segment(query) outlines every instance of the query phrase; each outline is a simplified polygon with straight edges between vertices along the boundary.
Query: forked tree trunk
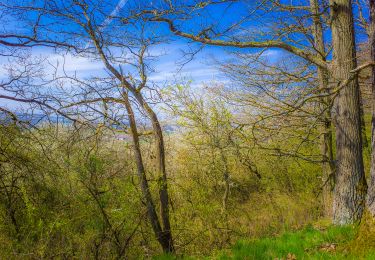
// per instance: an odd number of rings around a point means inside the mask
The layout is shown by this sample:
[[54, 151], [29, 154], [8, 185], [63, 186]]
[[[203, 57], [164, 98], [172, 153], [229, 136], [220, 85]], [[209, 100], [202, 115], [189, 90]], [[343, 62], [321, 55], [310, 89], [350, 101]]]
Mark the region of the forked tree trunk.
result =
[[[108, 70], [122, 83], [124, 88], [129, 90], [134, 96], [139, 104], [149, 116], [153, 126], [154, 134], [156, 145], [156, 149], [158, 168], [160, 177], [159, 181], [160, 205], [160, 213], [163, 225], [161, 228], [148, 186], [142, 187], [148, 205], [147, 205], [153, 228], [156, 235], [163, 248], [164, 252], [174, 252], [173, 240], [170, 227], [167, 182], [167, 177], [165, 165], [165, 158], [163, 134], [157, 117], [153, 110], [144, 100], [142, 94], [125, 79], [120, 71], [116, 70], [110, 63], [102, 48], [102, 47], [93, 27], [90, 19], [84, 8], [83, 11], [87, 20], [87, 26], [89, 30], [89, 34], [98, 52], [101, 59]], [[123, 96], [126, 108], [128, 112], [131, 126], [132, 135], [135, 148], [134, 149], [139, 173], [142, 185], [145, 183], [148, 185], [142, 160], [137, 129], [134, 114], [128, 97], [128, 93], [123, 92]], [[144, 66], [142, 58], [140, 66]], [[141, 56], [145, 52], [144, 48]]]
[[[323, 203], [326, 216], [332, 216], [332, 190], [334, 183], [334, 178], [335, 168], [333, 152], [332, 128], [331, 111], [331, 99], [328, 95], [327, 97], [321, 98], [320, 102], [322, 111], [321, 120], [321, 126], [320, 130], [321, 140], [322, 168], [323, 184]], [[326, 53], [323, 32], [323, 28], [320, 13], [318, 0], [310, 0], [310, 10], [312, 15], [313, 23], [312, 32], [313, 32], [315, 48], [319, 53], [324, 61], [326, 60]], [[318, 66], [317, 71], [317, 75], [319, 83], [319, 87], [322, 93], [328, 93], [329, 89], [328, 78], [328, 70]]]
[[[128, 114], [131, 133], [133, 141], [133, 150], [134, 152], [138, 175], [141, 184], [141, 188], [146, 205], [149, 218], [154, 232], [156, 236], [158, 241], [162, 247], [164, 252], [174, 252], [173, 244], [171, 235], [167, 236], [171, 233], [170, 228], [166, 231], [164, 227], [164, 231], [160, 223], [155, 207], [149, 187], [146, 175], [141, 152], [138, 132], [135, 118], [134, 113], [129, 100], [128, 93], [123, 93], [123, 97], [125, 106]], [[162, 214], [163, 223], [165, 221]], [[169, 218], [168, 221], [169, 224]]]
[[[374, 218], [375, 216], [375, 67], [373, 66], [371, 70], [371, 87], [372, 93], [371, 97], [372, 109], [371, 134], [371, 156], [370, 175], [370, 179], [367, 200], [367, 206], [369, 211]], [[375, 60], [375, 0], [369, 0], [370, 12], [369, 36], [369, 40], [371, 60], [374, 62]]]
[[[334, 111], [335, 115], [336, 131], [337, 167], [336, 178], [336, 182], [334, 190], [333, 211], [333, 220], [335, 224], [344, 224], [353, 223], [360, 220], [363, 212], [366, 192], [366, 183], [364, 173], [362, 150], [359, 87], [357, 77], [341, 89], [335, 101]], [[352, 0], [330, 0], [332, 24], [333, 64], [333, 74], [335, 82], [341, 82], [353, 76], [350, 71], [356, 68], [356, 56], [352, 4]]]
[[168, 248], [169, 252], [174, 252], [174, 248], [173, 241], [170, 224], [169, 209], [169, 201], [168, 190], [167, 181], [168, 183], [165, 161], [165, 148], [162, 129], [159, 122], [158, 118], [156, 114], [150, 106], [146, 103], [141, 95], [137, 92], [134, 93], [134, 95], [138, 102], [148, 115], [152, 123], [153, 130], [155, 143], [156, 147], [156, 156], [157, 166], [159, 177], [158, 176], [159, 186], [160, 214], [163, 225], [163, 234], [164, 240], [168, 241]]

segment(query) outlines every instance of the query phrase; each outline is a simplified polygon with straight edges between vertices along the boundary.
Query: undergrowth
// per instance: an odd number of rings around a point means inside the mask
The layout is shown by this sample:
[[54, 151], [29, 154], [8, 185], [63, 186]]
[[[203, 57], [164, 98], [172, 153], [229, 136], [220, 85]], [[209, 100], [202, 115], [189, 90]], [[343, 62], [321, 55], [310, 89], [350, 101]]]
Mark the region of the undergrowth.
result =
[[356, 240], [358, 228], [354, 226], [332, 226], [325, 228], [318, 228], [311, 225], [303, 229], [295, 232], [286, 232], [280, 236], [263, 238], [248, 240], [240, 240], [230, 249], [222, 251], [215, 255], [202, 258], [198, 258], [183, 256], [178, 257], [165, 255], [154, 258], [160, 260], [183, 259], [216, 259], [225, 260], [229, 259], [268, 260], [277, 260], [322, 259], [375, 259], [375, 250], [368, 248], [362, 250], [357, 248], [354, 252], [351, 249], [351, 242]]

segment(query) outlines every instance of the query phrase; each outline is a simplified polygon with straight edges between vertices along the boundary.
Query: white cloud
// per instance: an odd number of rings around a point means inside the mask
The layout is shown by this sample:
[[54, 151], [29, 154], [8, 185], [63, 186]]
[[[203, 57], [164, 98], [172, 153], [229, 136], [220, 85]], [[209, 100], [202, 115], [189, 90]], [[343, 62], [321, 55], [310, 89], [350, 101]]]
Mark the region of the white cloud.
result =
[[63, 55], [54, 54], [50, 56], [49, 55], [48, 59], [53, 65], [57, 64], [64, 67], [65, 72], [75, 72], [82, 73], [82, 72], [86, 73], [91, 71], [92, 72], [96, 72], [104, 69], [102, 62], [79, 56], [74, 56], [70, 54]]
[[266, 57], [270, 57], [274, 58], [279, 57], [282, 53], [282, 51], [277, 49], [269, 49], [265, 50], [262, 54], [262, 56]]

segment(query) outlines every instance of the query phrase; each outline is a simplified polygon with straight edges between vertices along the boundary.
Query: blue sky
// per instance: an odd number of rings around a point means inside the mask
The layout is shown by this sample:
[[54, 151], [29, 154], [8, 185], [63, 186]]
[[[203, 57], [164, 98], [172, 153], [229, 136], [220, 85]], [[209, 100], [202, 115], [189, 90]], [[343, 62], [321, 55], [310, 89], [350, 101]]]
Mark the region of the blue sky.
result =
[[[228, 81], [219, 70], [217, 62], [225, 61], [229, 56], [226, 49], [219, 47], [206, 46], [197, 53], [192, 60], [188, 62], [184, 52], [192, 49], [197, 50], [202, 45], [192, 43], [184, 39], [173, 37], [171, 41], [151, 47], [150, 53], [154, 55], [161, 55], [151, 64], [155, 71], [151, 72], [148, 80], [159, 85], [172, 84], [179, 81], [184, 81], [191, 80], [193, 86], [198, 87], [207, 82], [218, 81], [224, 84]], [[67, 73], [73, 75], [75, 74], [82, 78], [89, 78], [95, 76], [103, 76], [107, 74], [102, 61], [94, 61], [86, 57], [79, 56], [72, 54], [65, 54], [64, 57], [48, 48], [38, 47], [31, 50], [32, 55], [47, 57], [49, 65], [46, 65], [46, 72], [51, 74], [55, 73], [54, 67], [64, 64], [64, 68]], [[241, 15], [238, 8], [233, 8], [229, 9], [223, 5], [218, 5], [209, 10], [206, 15], [219, 27], [229, 25]], [[108, 15], [116, 16], [126, 11], [128, 7], [133, 5], [137, 2], [133, 0], [112, 1], [111, 8], [106, 9], [107, 16], [101, 16], [102, 21], [98, 21], [104, 29], [111, 28], [114, 22]], [[154, 27], [159, 34], [168, 34], [169, 32], [165, 24], [155, 24]], [[17, 22], [11, 22], [14, 32], [26, 32], [28, 27], [22, 26]], [[52, 25], [65, 30], [75, 30], [74, 25]], [[0, 57], [0, 64], [4, 65], [8, 64], [8, 57]], [[268, 51], [271, 56], [277, 57], [278, 53], [276, 50]], [[15, 106], [15, 102], [7, 102], [7, 106]], [[203, 17], [198, 24], [204, 24]], [[5, 74], [3, 68], [1, 72], [3, 78]], [[44, 23], [51, 22], [48, 18]], [[85, 45], [87, 46], [91, 45], [89, 41]], [[194, 30], [194, 26], [188, 28]], [[67, 27], [72, 26], [72, 28]]]
[[[180, 80], [182, 81], [191, 80], [194, 86], [199, 88], [202, 84], [213, 81], [218, 81], [224, 84], [228, 81], [218, 68], [217, 61], [221, 62], [231, 58], [227, 51], [233, 51], [233, 48], [224, 48], [220, 47], [206, 46], [195, 55], [193, 60], [180, 67], [187, 60], [183, 53], [190, 49], [197, 50], [201, 45], [189, 41], [181, 38], [171, 37], [170, 42], [152, 46], [149, 53], [160, 55], [157, 60], [153, 61], [152, 66], [155, 71], [149, 74], [149, 80], [160, 85], [171, 84]], [[269, 13], [259, 10], [252, 13], [253, 8], [257, 6], [256, 1], [244, 1], [238, 4], [215, 5], [204, 11], [199, 11], [193, 14], [193, 18], [189, 21], [177, 21], [178, 24], [188, 31], [197, 32], [201, 28], [211, 24], [215, 24], [215, 30], [221, 30], [233, 24], [240, 19], [250, 14], [252, 15], [241, 26], [244, 33], [237, 36], [247, 39], [255, 35], [267, 34], [277, 20], [281, 18], [280, 14]], [[51, 50], [46, 48], [37, 48], [32, 51], [33, 55], [39, 56], [40, 55], [48, 57], [49, 63], [54, 64], [65, 64], [65, 69], [67, 73], [75, 74], [83, 78], [88, 78], [94, 76], [102, 76], [107, 73], [101, 61], [94, 61], [88, 58], [70, 54], [65, 55], [64, 62], [62, 57]], [[137, 0], [114, 0], [107, 2], [110, 4], [104, 9], [105, 14], [100, 16], [99, 23], [104, 29], [115, 27], [114, 21], [107, 17], [126, 14], [128, 9], [133, 8], [139, 3]], [[279, 60], [283, 55], [283, 51], [275, 49], [270, 49], [262, 54], [271, 62]], [[150, 33], [171, 36], [165, 24], [159, 24], [154, 26], [154, 31]], [[293, 4], [308, 5], [308, 0], [284, 0], [286, 4]], [[17, 31], [23, 31], [27, 30], [27, 26], [22, 26], [18, 23], [11, 23], [12, 30]], [[69, 31], [75, 31], [74, 25], [54, 25]], [[158, 0], [145, 0], [149, 4], [156, 6], [160, 5], [164, 1]], [[0, 57], [0, 64], [6, 64], [9, 60], [5, 57]], [[252, 53], [259, 51], [259, 50], [243, 50]], [[8, 0], [12, 2], [18, 3], [16, 0]], [[190, 1], [174, 1], [185, 3]], [[52, 67], [49, 73], [53, 73]], [[47, 18], [46, 23], [50, 22]], [[327, 32], [327, 38], [330, 36]], [[90, 41], [85, 44], [89, 45]]]

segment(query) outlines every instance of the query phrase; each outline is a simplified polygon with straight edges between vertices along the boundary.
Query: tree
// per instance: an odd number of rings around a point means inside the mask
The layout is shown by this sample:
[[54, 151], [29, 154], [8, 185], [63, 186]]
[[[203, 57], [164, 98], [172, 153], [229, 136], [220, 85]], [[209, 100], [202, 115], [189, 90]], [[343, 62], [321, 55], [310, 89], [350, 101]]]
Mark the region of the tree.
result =
[[[359, 87], [356, 75], [339, 93], [335, 101], [334, 111], [335, 117], [337, 160], [337, 166], [336, 183], [334, 191], [334, 202], [333, 206], [334, 216], [334, 223], [339, 224], [343, 224], [352, 223], [361, 219], [364, 206], [365, 195], [367, 189], [363, 166], [361, 128], [359, 93]], [[350, 0], [342, 0], [338, 1], [330, 1], [331, 6], [332, 28], [332, 40], [334, 56], [333, 61], [333, 76], [335, 82], [342, 82], [351, 77], [353, 70], [357, 68], [356, 57], [352, 3]]]
[[[333, 150], [332, 123], [331, 115], [332, 103], [331, 96], [329, 95], [320, 99], [321, 103], [322, 118], [321, 141], [321, 151], [323, 158], [322, 168], [323, 172], [323, 201], [327, 215], [331, 215], [331, 190], [334, 185], [332, 185], [336, 170], [335, 168]], [[320, 15], [320, 8], [318, 0], [310, 0], [310, 6], [313, 22], [312, 31], [314, 39], [314, 44], [317, 52], [322, 54], [322, 59], [326, 60], [327, 53], [323, 35], [324, 33], [322, 21]], [[319, 83], [319, 87], [322, 93], [329, 93], [329, 70], [318, 66], [317, 71], [317, 76]]]
[[[55, 112], [70, 111], [80, 118], [85, 114], [79, 107], [87, 107], [90, 111], [86, 120], [93, 116], [106, 116], [105, 112], [100, 112], [97, 106], [104, 103], [106, 107], [115, 103], [127, 111], [129, 118], [130, 133], [133, 137], [134, 153], [141, 187], [151, 225], [159, 242], [165, 252], [174, 252], [169, 215], [169, 200], [168, 195], [163, 132], [157, 114], [147, 100], [147, 96], [144, 92], [150, 90], [147, 79], [147, 73], [151, 70], [145, 59], [153, 57], [149, 53], [149, 46], [159, 43], [159, 38], [149, 31], [137, 16], [133, 16], [131, 9], [123, 13], [128, 15], [131, 20], [127, 27], [119, 27], [112, 14], [107, 14], [109, 9], [115, 10], [116, 6], [111, 3], [80, 1], [41, 1], [37, 3], [25, 1], [19, 4], [11, 1], [2, 5], [8, 12], [20, 15], [25, 19], [32, 19], [35, 14], [38, 18], [38, 35], [48, 43], [46, 47], [53, 47], [58, 50], [71, 51], [76, 55], [80, 55], [101, 62], [109, 74], [110, 90], [102, 88], [107, 79], [102, 78], [102, 84], [95, 84], [95, 77], [88, 81], [64, 73], [60, 77], [56, 72], [52, 81], [63, 87], [67, 82], [78, 85], [82, 89], [86, 86], [86, 91], [81, 96], [75, 95], [68, 86], [65, 92], [60, 88], [61, 94], [51, 87], [50, 92], [42, 94], [54, 102]], [[149, 189], [141, 156], [134, 112], [132, 108], [133, 104], [137, 104], [141, 112], [146, 114], [152, 125], [155, 149], [158, 180], [160, 213], [157, 214], [156, 205]], [[64, 28], [57, 25], [59, 22], [67, 24]], [[63, 99], [57, 96], [63, 94], [68, 94]], [[135, 101], [131, 104], [129, 96]], [[117, 121], [112, 118], [112, 123]], [[109, 91], [114, 89], [115, 93]]]
[[[337, 88], [330, 89], [329, 93], [339, 93], [336, 98], [335, 114], [336, 132], [337, 161], [336, 182], [334, 193], [333, 221], [338, 224], [352, 223], [359, 220], [362, 214], [366, 189], [363, 167], [361, 131], [360, 127], [361, 123], [359, 111], [360, 106], [357, 77], [358, 70], [363, 68], [356, 68], [356, 58], [354, 36], [354, 27], [352, 5], [352, 1], [330, 1], [332, 42], [334, 51], [333, 65], [331, 69], [325, 60], [326, 54], [321, 53], [323, 45], [319, 22], [317, 18], [317, 2], [310, 0], [310, 6], [300, 5], [281, 5], [279, 1], [275, 1], [276, 5], [284, 9], [294, 10], [296, 13], [301, 10], [310, 10], [314, 21], [314, 27], [313, 34], [315, 38], [314, 47], [316, 52], [298, 47], [298, 42], [293, 40], [292, 36], [287, 37], [279, 36], [276, 40], [272, 39], [268, 40], [239, 41], [234, 37], [228, 40], [223, 38], [223, 33], [214, 33], [211, 27], [202, 29], [198, 34], [186, 32], [178, 28], [173, 19], [167, 15], [180, 13], [171, 7], [165, 11], [152, 10], [142, 12], [152, 21], [167, 23], [171, 32], [176, 35], [204, 44], [232, 47], [241, 49], [248, 48], [279, 48], [307, 60], [320, 68], [319, 75], [322, 90], [326, 88], [324, 76], [329, 68], [332, 76], [332, 84], [336, 84]], [[205, 4], [192, 7], [194, 11], [209, 7], [212, 4], [218, 4], [218, 2], [206, 2]], [[326, 135], [327, 142], [321, 146], [329, 145], [329, 135]], [[221, 31], [228, 33], [232, 28]], [[324, 150], [330, 156], [329, 148]], [[293, 27], [290, 32], [294, 32]], [[325, 116], [326, 120], [330, 118]]]
[[[223, 181], [222, 210], [225, 214], [228, 207], [228, 202], [230, 194], [231, 178], [230, 159], [230, 155], [234, 153], [233, 150], [237, 150], [240, 159], [241, 158], [240, 149], [237, 149], [235, 137], [236, 128], [233, 123], [231, 111], [226, 106], [223, 99], [215, 93], [212, 95], [207, 87], [205, 97], [210, 99], [207, 100], [198, 95], [194, 95], [189, 87], [177, 86], [176, 90], [169, 88], [168, 97], [171, 101], [169, 106], [173, 114], [184, 128], [189, 129], [186, 135], [186, 139], [195, 146], [202, 150], [209, 149], [211, 153], [218, 156], [219, 165], [218, 170]], [[258, 172], [254, 170], [258, 177], [260, 176]], [[250, 165], [251, 170], [256, 167]]]
[[[375, 67], [372, 67], [371, 72], [371, 105], [372, 107], [371, 111], [372, 115], [371, 124], [371, 155], [370, 174], [370, 178], [368, 191], [367, 198], [367, 206], [372, 216], [375, 216]], [[369, 0], [370, 21], [369, 24], [369, 41], [370, 57], [373, 63], [375, 61], [375, 0]]]

